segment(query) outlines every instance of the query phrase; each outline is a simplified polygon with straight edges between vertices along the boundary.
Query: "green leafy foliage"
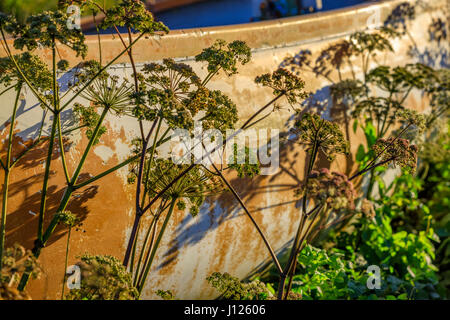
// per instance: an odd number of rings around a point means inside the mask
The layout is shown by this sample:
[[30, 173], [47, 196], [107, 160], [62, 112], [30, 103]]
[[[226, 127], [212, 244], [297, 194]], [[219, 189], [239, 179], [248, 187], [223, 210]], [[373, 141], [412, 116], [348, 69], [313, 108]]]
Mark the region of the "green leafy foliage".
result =
[[164, 300], [175, 300], [174, 294], [169, 290], [166, 291], [162, 290], [158, 290], [157, 289], [156, 294]]

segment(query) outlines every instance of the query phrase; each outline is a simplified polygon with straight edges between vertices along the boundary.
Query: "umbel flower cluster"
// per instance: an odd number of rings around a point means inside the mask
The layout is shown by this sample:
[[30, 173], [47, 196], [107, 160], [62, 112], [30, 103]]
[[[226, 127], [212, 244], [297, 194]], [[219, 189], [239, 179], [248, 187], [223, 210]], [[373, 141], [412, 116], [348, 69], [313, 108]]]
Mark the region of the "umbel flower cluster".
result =
[[[223, 190], [223, 185], [219, 177], [213, 174], [209, 171], [198, 165], [187, 173], [184, 177], [171, 186], [163, 197], [166, 199], [179, 199], [177, 203], [178, 209], [183, 210], [186, 206], [185, 200], [190, 201], [190, 206], [189, 210], [192, 216], [197, 216], [200, 207], [208, 195], [213, 195]], [[171, 160], [161, 159], [156, 159], [153, 164], [149, 174], [150, 178], [147, 185], [149, 192], [149, 198], [153, 197], [164, 188], [190, 165], [174, 164]], [[147, 167], [144, 174], [147, 174]]]
[[0, 23], [6, 32], [14, 38], [14, 47], [19, 50], [27, 50], [32, 51], [36, 49], [40, 46], [50, 48], [54, 45], [56, 40], [57, 41], [75, 51], [76, 55], [85, 58], [87, 53], [87, 47], [84, 35], [81, 31], [75, 28], [69, 29], [67, 23], [69, 16], [65, 11], [43, 11], [45, 12], [28, 17], [25, 24], [20, 23], [10, 16], [6, 16], [0, 13]]
[[243, 65], [249, 62], [251, 58], [251, 53], [250, 49], [246, 43], [242, 41], [234, 41], [227, 44], [224, 40], [219, 39], [210, 47], [203, 50], [200, 54], [195, 57], [195, 60], [199, 62], [207, 62], [208, 64], [207, 69], [211, 74], [216, 73], [220, 68], [229, 76], [237, 73], [237, 64], [239, 63]]
[[309, 94], [304, 92], [305, 83], [302, 79], [286, 69], [280, 68], [270, 74], [271, 73], [264, 74], [255, 78], [255, 82], [262, 85], [273, 89], [273, 94], [276, 96], [284, 94], [291, 105], [295, 105], [307, 97]]
[[61, 224], [68, 227], [72, 227], [76, 226], [79, 222], [79, 218], [76, 215], [69, 211], [61, 211], [56, 214], [58, 220], [60, 224]]
[[413, 173], [415, 172], [417, 161], [417, 156], [418, 148], [414, 145], [410, 145], [410, 142], [406, 139], [404, 139], [391, 137], [386, 139], [378, 139], [372, 148], [376, 154], [381, 154], [381, 160], [393, 163], [395, 167], [397, 165], [404, 169]]
[[[21, 67], [23, 72], [40, 92], [44, 92], [51, 89], [52, 85], [52, 76], [46, 64], [36, 56], [27, 52], [25, 52], [14, 56], [15, 60]], [[0, 85], [9, 86], [13, 83], [19, 83], [23, 81], [21, 75], [16, 70], [11, 59], [7, 57], [0, 58]]]
[[326, 205], [331, 208], [336, 212], [343, 212], [355, 210], [355, 201], [357, 194], [352, 183], [345, 174], [334, 172], [330, 172], [327, 168], [323, 168], [318, 171], [312, 171], [308, 178], [306, 189], [307, 192], [310, 197], [315, 199], [316, 204]]
[[119, 4], [106, 11], [106, 17], [100, 26], [101, 28], [105, 29], [117, 26], [124, 27], [129, 27], [131, 31], [136, 32], [152, 34], [158, 32], [168, 33], [169, 30], [163, 23], [155, 21], [152, 13], [146, 10], [144, 3], [139, 0], [122, 0]]
[[[236, 105], [225, 95], [219, 91], [209, 90], [189, 65], [178, 63], [171, 59], [164, 59], [162, 63], [153, 63], [145, 65], [141, 73], [138, 77], [140, 81], [140, 91], [134, 95], [136, 103], [133, 113], [138, 119], [153, 120], [159, 116], [163, 118], [171, 128], [193, 129], [195, 119], [201, 120], [204, 129], [215, 128], [221, 130], [231, 129], [238, 120]], [[212, 65], [215, 73], [220, 67], [228, 74], [233, 72], [233, 65], [217, 65], [214, 59], [208, 62], [208, 70]], [[234, 56], [228, 51], [224, 51], [223, 54]], [[208, 47], [201, 55], [210, 49]], [[238, 60], [233, 60], [235, 65]], [[197, 61], [202, 61], [199, 57]], [[242, 63], [248, 61], [244, 59]]]
[[[329, 161], [334, 160], [336, 154], [348, 154], [349, 150], [348, 142], [346, 141], [342, 132], [337, 124], [321, 118], [319, 115], [312, 113], [304, 113], [301, 118], [295, 124], [295, 130], [298, 134], [299, 140], [300, 143], [306, 146], [306, 151], [310, 153], [316, 152], [319, 150], [324, 153]], [[317, 151], [313, 151], [315, 147]]]
[[105, 255], [92, 255], [86, 254], [81, 257], [81, 261], [77, 264], [81, 270], [81, 284], [80, 289], [73, 289], [66, 295], [66, 299], [71, 300], [134, 300], [138, 297], [138, 293], [135, 287], [133, 287], [131, 275], [127, 272], [121, 261], [111, 256]]
[[36, 259], [30, 251], [19, 245], [15, 244], [14, 246], [5, 250], [3, 257], [2, 266], [0, 276], [0, 300], [30, 300], [31, 298], [26, 291], [18, 291], [14, 286], [18, 281], [21, 275], [25, 272], [30, 272], [32, 278], [39, 278], [41, 271]]

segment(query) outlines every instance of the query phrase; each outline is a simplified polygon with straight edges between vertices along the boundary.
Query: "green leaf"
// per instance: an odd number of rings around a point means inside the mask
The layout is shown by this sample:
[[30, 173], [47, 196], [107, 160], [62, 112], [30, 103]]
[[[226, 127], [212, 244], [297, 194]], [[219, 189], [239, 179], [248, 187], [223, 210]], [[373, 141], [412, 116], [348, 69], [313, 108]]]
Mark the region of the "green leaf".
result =
[[366, 156], [366, 154], [364, 146], [361, 144], [360, 144], [357, 150], [356, 157], [356, 161], [361, 162], [363, 162]]
[[364, 131], [368, 145], [369, 149], [374, 145], [377, 139], [376, 130], [371, 121], [368, 121], [366, 124], [365, 128], [364, 126]]
[[355, 117], [353, 124], [353, 132], [356, 133], [359, 123], [357, 119]]

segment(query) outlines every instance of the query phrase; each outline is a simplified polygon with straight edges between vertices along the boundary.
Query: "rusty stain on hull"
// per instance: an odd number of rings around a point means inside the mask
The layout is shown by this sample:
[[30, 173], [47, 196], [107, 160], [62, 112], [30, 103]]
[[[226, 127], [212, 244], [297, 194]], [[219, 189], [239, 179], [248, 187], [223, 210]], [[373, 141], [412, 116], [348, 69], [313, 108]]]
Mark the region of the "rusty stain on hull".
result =
[[[297, 54], [300, 50], [309, 49], [316, 55], [322, 50], [356, 30], [365, 28], [365, 23], [375, 7], [381, 9], [383, 19], [400, 1], [383, 1], [378, 4], [347, 9], [304, 17], [244, 25], [177, 31], [159, 39], [144, 39], [134, 50], [137, 62], [142, 63], [159, 60], [164, 57], [184, 58], [200, 74], [206, 73], [191, 57], [220, 37], [226, 40], [245, 39], [254, 50], [252, 62], [241, 68], [238, 75], [230, 78], [222, 74], [211, 85], [229, 95], [237, 105], [241, 122], [272, 98], [272, 93], [255, 85], [253, 79], [258, 75], [276, 70], [286, 56]], [[176, 211], [170, 222], [147, 283], [143, 298], [156, 298], [154, 292], [159, 289], [173, 291], [177, 297], [194, 299], [211, 298], [217, 295], [204, 279], [215, 271], [226, 272], [244, 278], [257, 266], [271, 258], [253, 226], [230, 193], [224, 193], [207, 200], [197, 217], [192, 218], [188, 212]], [[78, 192], [71, 200], [68, 209], [83, 218], [82, 231], [73, 232], [70, 245], [69, 264], [75, 263], [78, 256], [86, 252], [93, 254], [110, 254], [122, 260], [133, 220], [135, 186], [126, 184], [126, 167], [117, 172], [109, 175]], [[306, 154], [296, 142], [288, 142], [282, 145], [280, 152], [280, 171], [274, 176], [262, 176], [251, 179], [239, 179], [231, 172], [228, 177], [245, 202], [275, 249], [279, 250], [291, 239], [296, 230], [299, 212], [294, 191], [303, 180]], [[35, 238], [38, 218], [29, 212], [38, 213], [43, 172], [43, 163], [46, 157], [46, 143], [39, 148], [27, 155], [12, 172], [8, 206], [7, 239], [9, 245], [18, 242], [31, 249]], [[99, 173], [125, 159], [130, 151], [130, 141], [138, 132], [137, 122], [127, 117], [107, 116], [106, 124], [108, 131], [90, 153], [82, 175]], [[39, 258], [45, 273], [42, 279], [30, 282], [29, 291], [34, 298], [59, 299], [65, 257], [66, 231], [58, 228]], [[59, 157], [56, 152], [53, 158], [46, 224], [53, 215], [64, 190], [64, 177]], [[42, 116], [42, 110], [32, 108], [18, 116], [13, 148], [20, 148], [29, 143], [34, 134], [22, 135], [21, 130], [35, 126]], [[429, 24], [432, 16], [445, 16], [444, 1], [433, 1], [434, 9], [420, 13], [410, 27], [420, 43], [428, 43], [428, 35], [423, 26]], [[282, 108], [258, 124], [257, 128], [277, 128], [287, 134], [292, 112], [284, 101]], [[378, 60], [393, 66], [416, 60], [407, 55], [410, 43], [407, 37], [395, 42], [396, 54], [381, 54]], [[87, 143], [85, 135], [75, 134], [66, 140], [69, 171], [73, 171]], [[8, 119], [13, 101], [12, 93], [1, 97], [3, 103], [8, 105], [0, 115], [2, 124], [0, 147], [3, 155], [9, 126]], [[356, 165], [341, 155], [331, 164], [321, 158], [318, 166], [349, 173], [355, 171]], [[120, 41], [110, 35], [102, 35], [104, 59], [109, 59], [122, 50]], [[300, 76], [307, 82], [307, 89], [313, 92], [330, 85], [309, 72]], [[427, 108], [427, 101], [414, 92], [407, 102], [407, 106], [424, 112]], [[360, 129], [355, 134], [348, 123], [352, 154], [365, 139]], [[88, 37], [89, 51], [88, 60], [98, 57], [96, 38]], [[111, 67], [116, 74], [131, 75], [131, 70], [128, 64], [118, 64]], [[333, 108], [330, 116], [346, 130], [341, 111]], [[78, 61], [66, 48], [60, 47], [60, 55], [73, 63]], [[27, 91], [26, 106], [34, 106], [35, 100]], [[49, 51], [42, 50], [38, 53], [48, 61]], [[356, 73], [360, 75], [359, 63], [354, 60]], [[118, 62], [126, 63], [126, 56]], [[346, 70], [344, 77], [351, 72]]]

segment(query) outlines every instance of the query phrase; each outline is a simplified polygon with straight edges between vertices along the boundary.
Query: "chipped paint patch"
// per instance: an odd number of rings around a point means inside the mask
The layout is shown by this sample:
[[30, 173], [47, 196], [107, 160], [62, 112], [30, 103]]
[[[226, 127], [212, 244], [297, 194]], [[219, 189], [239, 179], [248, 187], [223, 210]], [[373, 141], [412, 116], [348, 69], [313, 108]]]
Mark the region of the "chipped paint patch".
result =
[[93, 150], [96, 155], [100, 157], [103, 161], [104, 164], [106, 164], [112, 156], [113, 157], [115, 153], [114, 152], [110, 147], [102, 145], [102, 146], [95, 147]]

